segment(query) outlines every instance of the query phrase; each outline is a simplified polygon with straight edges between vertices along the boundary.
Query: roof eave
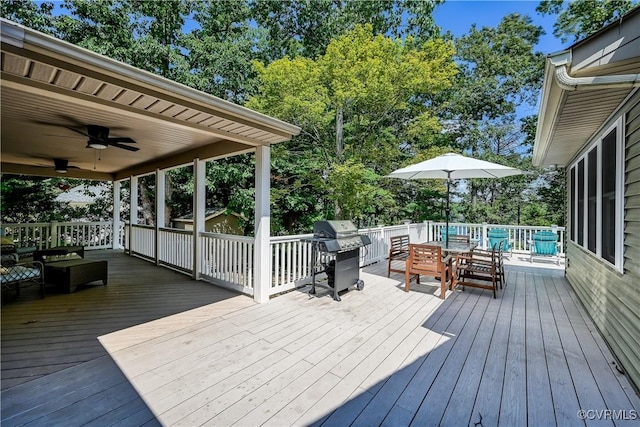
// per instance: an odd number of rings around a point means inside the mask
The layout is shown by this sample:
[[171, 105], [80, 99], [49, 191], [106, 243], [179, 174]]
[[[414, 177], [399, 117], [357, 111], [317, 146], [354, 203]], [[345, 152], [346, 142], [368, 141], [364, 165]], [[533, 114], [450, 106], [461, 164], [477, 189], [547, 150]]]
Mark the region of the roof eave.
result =
[[118, 78], [123, 79], [177, 96], [200, 103], [214, 109], [230, 113], [238, 117], [292, 136], [298, 135], [302, 129], [297, 126], [249, 109], [209, 94], [204, 93], [184, 85], [96, 53], [5, 19], [0, 18], [0, 27], [2, 42], [21, 48], [61, 58], [68, 62], [77, 62], [110, 74]]
[[552, 136], [558, 114], [561, 108], [564, 91], [556, 82], [555, 77], [555, 70], [557, 66], [571, 63], [571, 50], [564, 50], [548, 56], [545, 62], [544, 82], [542, 90], [542, 95], [538, 118], [532, 161], [535, 166], [542, 166], [545, 164], [546, 156], [552, 141]]

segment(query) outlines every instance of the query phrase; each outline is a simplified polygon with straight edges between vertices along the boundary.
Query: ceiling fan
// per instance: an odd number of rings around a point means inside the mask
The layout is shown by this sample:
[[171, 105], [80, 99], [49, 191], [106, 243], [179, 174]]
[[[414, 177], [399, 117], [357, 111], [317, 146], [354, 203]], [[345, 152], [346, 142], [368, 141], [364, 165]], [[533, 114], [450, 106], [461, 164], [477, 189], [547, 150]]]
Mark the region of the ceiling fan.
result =
[[65, 126], [66, 128], [89, 138], [87, 142], [87, 148], [91, 148], [101, 150], [105, 149], [109, 146], [111, 146], [135, 152], [139, 150], [139, 148], [124, 144], [133, 144], [137, 142], [129, 137], [109, 137], [110, 128], [97, 125], [86, 125], [86, 133], [73, 127]]
[[[69, 164], [69, 160], [65, 159], [59, 159], [55, 158], [57, 159], [52, 159], [54, 164], [53, 166], [54, 170], [59, 173], [63, 174], [68, 172], [68, 169], [82, 169], [76, 166], [70, 166]], [[50, 168], [52, 167], [50, 164], [39, 164], [39, 166]]]
[[68, 169], [71, 168], [79, 169], [78, 167], [74, 166], [69, 166], [68, 163], [69, 161], [65, 159], [53, 159], [54, 163], [54, 168], [56, 172], [61, 173], [67, 173]]

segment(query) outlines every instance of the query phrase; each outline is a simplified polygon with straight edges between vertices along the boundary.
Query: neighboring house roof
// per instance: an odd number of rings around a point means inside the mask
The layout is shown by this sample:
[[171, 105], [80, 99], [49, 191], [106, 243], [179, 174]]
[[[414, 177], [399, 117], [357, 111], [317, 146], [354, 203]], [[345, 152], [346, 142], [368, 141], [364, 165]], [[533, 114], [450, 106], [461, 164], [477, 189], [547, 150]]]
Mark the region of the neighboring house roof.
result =
[[[235, 212], [231, 212], [225, 209], [218, 210], [210, 209], [205, 211], [205, 222], [211, 219], [221, 215], [226, 214], [232, 215], [245, 220], [247, 218], [243, 215]], [[190, 214], [186, 215], [177, 218], [173, 218], [172, 221], [180, 222], [193, 223], [193, 213]]]
[[597, 133], [606, 121], [618, 107], [636, 88], [640, 87], [640, 7], [636, 7], [618, 20], [587, 38], [578, 42], [566, 50], [548, 56], [546, 60], [544, 79], [533, 154], [533, 164], [539, 166], [556, 164], [564, 166], [569, 163], [581, 148]]
[[55, 202], [68, 203], [85, 203], [89, 204], [94, 202], [97, 198], [101, 198], [107, 196], [108, 190], [102, 186], [93, 186], [79, 185], [68, 190], [60, 194], [55, 198]]

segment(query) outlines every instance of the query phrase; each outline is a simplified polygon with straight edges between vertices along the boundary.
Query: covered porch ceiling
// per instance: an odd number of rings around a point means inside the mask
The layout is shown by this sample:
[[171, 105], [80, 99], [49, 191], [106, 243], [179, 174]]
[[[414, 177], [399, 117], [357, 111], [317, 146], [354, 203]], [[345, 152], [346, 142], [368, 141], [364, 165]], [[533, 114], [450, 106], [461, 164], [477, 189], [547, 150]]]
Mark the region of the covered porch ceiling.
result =
[[[64, 176], [104, 180], [117, 180], [187, 163], [195, 158], [206, 159], [219, 158], [253, 151], [256, 147], [286, 141], [301, 131], [298, 127], [248, 109], [81, 48], [6, 20], [1, 20], [1, 143], [2, 173], [9, 173], [48, 176], [60, 176], [54, 169], [54, 159], [68, 160], [68, 173]], [[77, 132], [86, 132], [86, 125], [96, 125], [110, 128], [109, 137], [130, 137], [136, 144], [122, 144], [139, 148], [135, 152], [112, 146], [99, 150], [86, 147], [88, 138]]]

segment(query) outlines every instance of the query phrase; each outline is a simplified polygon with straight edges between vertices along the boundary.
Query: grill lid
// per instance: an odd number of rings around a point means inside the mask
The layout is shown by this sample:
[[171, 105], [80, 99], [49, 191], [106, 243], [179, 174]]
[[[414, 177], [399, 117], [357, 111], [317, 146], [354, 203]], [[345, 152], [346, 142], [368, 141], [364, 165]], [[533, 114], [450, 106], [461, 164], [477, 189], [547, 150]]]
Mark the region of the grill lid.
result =
[[328, 238], [337, 239], [345, 237], [349, 237], [357, 234], [357, 229], [351, 221], [345, 220], [330, 220], [326, 221], [318, 221], [314, 223], [314, 236]]

